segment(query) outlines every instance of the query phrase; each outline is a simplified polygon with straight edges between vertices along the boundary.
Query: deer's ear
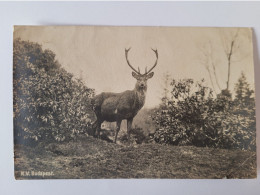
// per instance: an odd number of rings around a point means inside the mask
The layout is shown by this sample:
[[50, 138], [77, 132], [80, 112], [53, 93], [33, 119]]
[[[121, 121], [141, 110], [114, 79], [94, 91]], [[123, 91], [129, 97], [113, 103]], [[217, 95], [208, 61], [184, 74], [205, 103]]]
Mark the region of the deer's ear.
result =
[[137, 76], [139, 75], [134, 72], [132, 72], [132, 76], [137, 79], [140, 78]]
[[154, 73], [155, 72], [152, 72], [147, 75], [147, 79], [149, 79], [153, 77]]

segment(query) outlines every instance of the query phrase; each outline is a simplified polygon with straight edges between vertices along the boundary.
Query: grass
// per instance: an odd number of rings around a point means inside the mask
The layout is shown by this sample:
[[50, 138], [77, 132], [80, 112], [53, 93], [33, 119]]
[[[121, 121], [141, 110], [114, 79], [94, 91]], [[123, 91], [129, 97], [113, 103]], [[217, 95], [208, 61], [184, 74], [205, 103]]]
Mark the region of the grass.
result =
[[[212, 148], [203, 148], [188, 146], [168, 146], [156, 144], [128, 145], [122, 145], [111, 143], [86, 136], [70, 142], [57, 144], [53, 143], [46, 145], [40, 144], [36, 147], [32, 147], [20, 145], [15, 145], [15, 175], [16, 179], [62, 179], [73, 178], [77, 179], [82, 178], [199, 178], [256, 178], [256, 153], [248, 151], [216, 149]], [[51, 172], [51, 176], [32, 176], [31, 171]], [[27, 175], [21, 174], [26, 171]]]

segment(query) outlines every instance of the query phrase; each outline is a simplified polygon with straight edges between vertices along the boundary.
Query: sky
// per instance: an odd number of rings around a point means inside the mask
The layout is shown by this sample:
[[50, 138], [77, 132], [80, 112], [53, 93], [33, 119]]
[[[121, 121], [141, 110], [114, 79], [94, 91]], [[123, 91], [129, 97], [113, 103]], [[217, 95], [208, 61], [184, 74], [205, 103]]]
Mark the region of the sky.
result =
[[244, 72], [251, 87], [254, 88], [254, 68], [253, 57], [252, 30], [249, 28], [214, 28], [192, 27], [129, 27], [95, 26], [14, 26], [14, 39], [19, 38], [41, 44], [44, 49], [50, 49], [56, 54], [56, 58], [65, 69], [77, 77], [81, 77], [87, 86], [95, 89], [97, 94], [103, 92], [120, 92], [133, 89], [136, 81], [132, 76], [130, 67], [127, 64], [125, 57], [125, 48], [131, 47], [128, 56], [130, 62], [135, 68], [140, 67], [141, 73], [144, 73], [145, 67], [152, 67], [156, 59], [155, 55], [151, 48], [158, 50], [159, 57], [157, 66], [153, 69], [154, 75], [148, 82], [148, 86], [145, 107], [152, 107], [158, 105], [163, 94], [164, 82], [164, 76], [167, 72], [172, 78], [177, 79], [191, 78], [195, 80], [200, 80], [204, 78], [207, 85], [215, 88], [216, 92], [220, 92], [215, 79], [213, 79], [213, 87], [210, 81], [209, 73], [206, 68], [208, 64], [213, 77], [213, 70], [211, 64], [214, 63], [218, 81], [221, 89], [226, 88], [228, 64], [227, 56], [225, 51], [229, 50], [232, 40], [236, 37], [231, 61], [230, 90], [234, 90], [234, 86], [242, 72]]

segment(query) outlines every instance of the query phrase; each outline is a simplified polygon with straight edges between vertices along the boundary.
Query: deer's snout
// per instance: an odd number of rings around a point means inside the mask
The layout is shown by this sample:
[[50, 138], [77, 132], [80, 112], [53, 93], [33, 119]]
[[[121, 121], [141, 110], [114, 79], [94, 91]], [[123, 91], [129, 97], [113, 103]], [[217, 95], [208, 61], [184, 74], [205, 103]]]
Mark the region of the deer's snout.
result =
[[146, 88], [146, 82], [140, 82], [139, 85], [140, 88]]

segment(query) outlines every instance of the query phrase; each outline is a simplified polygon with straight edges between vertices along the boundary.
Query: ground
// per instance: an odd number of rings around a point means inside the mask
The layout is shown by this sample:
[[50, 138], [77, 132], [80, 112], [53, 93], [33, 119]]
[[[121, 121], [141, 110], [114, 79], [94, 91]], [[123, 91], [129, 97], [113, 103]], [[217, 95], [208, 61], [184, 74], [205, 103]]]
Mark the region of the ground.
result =
[[15, 175], [16, 179], [52, 179], [57, 178], [61, 179], [66, 178], [163, 178], [256, 178], [256, 153], [248, 151], [216, 149], [212, 148], [202, 148], [190, 146], [169, 146], [152, 143], [139, 145], [124, 145], [111, 143], [88, 136], [85, 136], [76, 140], [59, 144], [53, 143], [46, 145], [40, 144], [34, 147], [30, 146], [15, 145]]

